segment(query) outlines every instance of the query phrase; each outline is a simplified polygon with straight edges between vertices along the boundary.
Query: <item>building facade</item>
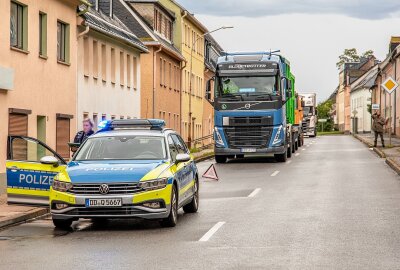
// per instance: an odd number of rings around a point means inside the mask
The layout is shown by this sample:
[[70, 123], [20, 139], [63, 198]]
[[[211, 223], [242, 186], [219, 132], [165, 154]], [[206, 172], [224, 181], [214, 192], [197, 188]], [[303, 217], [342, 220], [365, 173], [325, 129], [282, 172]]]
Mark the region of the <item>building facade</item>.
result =
[[93, 119], [96, 130], [98, 122], [107, 119], [128, 119], [140, 117], [141, 72], [140, 65], [141, 53], [148, 53], [147, 47], [120, 21], [117, 6], [119, 0], [91, 0], [92, 6], [88, 11], [81, 15], [81, 19], [79, 23], [78, 46], [78, 93], [77, 110], [78, 130], [83, 119], [88, 117]]
[[141, 98], [141, 116], [144, 118], [155, 118], [164, 119], [167, 126], [181, 132], [181, 114], [181, 70], [185, 59], [173, 41], [174, 33], [176, 28], [175, 15], [158, 1], [147, 1], [136, 0], [128, 2], [131, 8], [131, 16], [134, 18], [125, 22], [130, 28], [143, 42], [149, 48], [149, 53], [142, 55], [141, 59], [142, 73], [141, 79], [142, 83]]
[[[0, 131], [0, 173], [4, 172], [5, 164], [7, 135], [24, 135], [40, 139], [61, 154], [64, 158], [69, 158], [70, 152], [67, 144], [76, 132], [76, 111], [77, 93], [76, 80], [77, 75], [76, 50], [77, 52], [76, 29], [77, 20], [76, 11], [80, 1], [68, 0], [44, 0], [40, 1], [30, 0], [22, 0], [16, 1], [2, 0], [0, 4], [0, 29], [3, 34], [0, 37], [0, 119], [2, 119], [2, 127]], [[34, 158], [36, 155], [29, 155], [29, 159]]]

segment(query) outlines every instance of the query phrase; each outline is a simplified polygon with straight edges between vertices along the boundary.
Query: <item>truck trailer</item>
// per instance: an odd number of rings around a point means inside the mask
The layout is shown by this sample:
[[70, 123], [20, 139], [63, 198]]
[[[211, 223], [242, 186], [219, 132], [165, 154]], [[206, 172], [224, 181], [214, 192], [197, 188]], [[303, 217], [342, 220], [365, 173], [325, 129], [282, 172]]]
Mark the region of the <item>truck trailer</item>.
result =
[[[215, 111], [214, 132], [215, 145], [214, 146], [216, 163], [224, 163], [229, 158], [240, 158], [245, 156], [273, 154], [278, 162], [285, 162], [295, 150], [297, 141], [299, 137], [299, 130], [295, 126], [295, 79], [290, 69], [290, 64], [288, 60], [279, 54], [279, 50], [271, 52], [252, 52], [226, 53], [218, 59], [215, 77], [207, 82], [206, 93], [206, 98], [213, 106]], [[215, 99], [211, 100], [212, 94], [213, 90]]]

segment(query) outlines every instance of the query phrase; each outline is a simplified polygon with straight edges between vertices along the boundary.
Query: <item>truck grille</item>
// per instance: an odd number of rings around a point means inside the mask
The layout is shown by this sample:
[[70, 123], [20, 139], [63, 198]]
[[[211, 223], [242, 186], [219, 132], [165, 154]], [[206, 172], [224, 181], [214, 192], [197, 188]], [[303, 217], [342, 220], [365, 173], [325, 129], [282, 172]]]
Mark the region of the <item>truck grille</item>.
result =
[[[109, 188], [109, 192], [105, 195], [118, 194], [131, 194], [140, 192], [144, 191], [139, 187], [138, 183], [109, 183], [111, 184], [107, 184]], [[101, 184], [73, 184], [73, 187], [68, 191], [73, 194], [84, 195], [102, 195], [99, 190]]]
[[272, 128], [268, 127], [256, 126], [248, 126], [244, 127], [240, 126], [234, 127], [224, 127], [224, 131], [230, 148], [266, 148], [269, 144], [272, 132]]
[[273, 118], [270, 116], [264, 116], [262, 117], [230, 117], [229, 120], [229, 126], [251, 126], [255, 125], [264, 126], [272, 126], [273, 124]]

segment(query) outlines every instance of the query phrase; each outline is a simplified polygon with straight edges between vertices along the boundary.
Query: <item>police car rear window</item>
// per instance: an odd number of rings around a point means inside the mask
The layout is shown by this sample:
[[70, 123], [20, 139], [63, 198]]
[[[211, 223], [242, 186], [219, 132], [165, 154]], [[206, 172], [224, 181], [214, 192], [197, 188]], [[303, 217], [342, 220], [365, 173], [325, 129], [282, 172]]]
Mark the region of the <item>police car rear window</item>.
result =
[[112, 137], [105, 137], [89, 138], [76, 155], [74, 159], [76, 161], [105, 160], [153, 160], [166, 159], [166, 150], [164, 137], [146, 136], [116, 136]]

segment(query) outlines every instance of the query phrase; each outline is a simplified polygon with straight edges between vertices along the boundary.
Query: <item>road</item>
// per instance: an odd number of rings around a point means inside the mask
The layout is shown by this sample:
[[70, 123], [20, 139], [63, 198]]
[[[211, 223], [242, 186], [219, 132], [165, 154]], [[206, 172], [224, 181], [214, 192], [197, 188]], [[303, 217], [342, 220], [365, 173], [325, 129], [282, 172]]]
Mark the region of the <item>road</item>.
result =
[[[74, 224], [74, 231], [68, 232], [55, 230], [49, 219], [38, 220], [0, 231], [0, 269], [323, 269], [400, 269], [400, 178], [372, 151], [350, 136], [332, 136], [306, 140], [306, 145], [286, 164], [275, 163], [272, 158], [239, 160], [216, 165], [220, 181], [202, 179], [200, 209], [198, 214], [180, 214], [178, 227], [170, 229], [160, 228], [157, 223], [145, 221], [112, 221], [103, 226], [93, 224], [88, 220]], [[207, 161], [198, 164], [200, 172], [204, 172], [213, 161]]]

